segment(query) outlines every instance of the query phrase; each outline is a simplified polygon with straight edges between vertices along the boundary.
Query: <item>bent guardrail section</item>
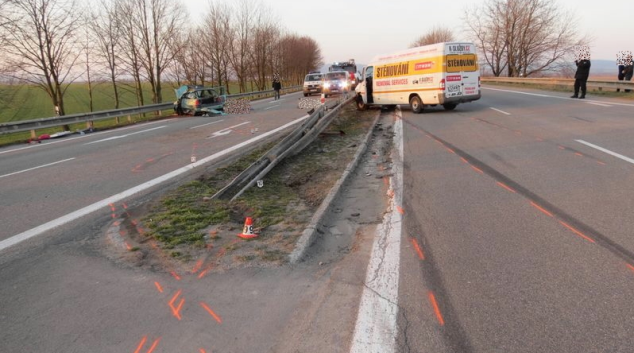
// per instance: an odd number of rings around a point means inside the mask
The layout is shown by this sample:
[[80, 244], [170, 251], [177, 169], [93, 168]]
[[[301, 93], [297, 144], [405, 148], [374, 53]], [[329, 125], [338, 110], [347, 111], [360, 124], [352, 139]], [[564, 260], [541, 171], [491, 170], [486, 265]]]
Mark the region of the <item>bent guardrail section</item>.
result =
[[214, 199], [229, 199], [232, 201], [242, 195], [246, 190], [254, 185], [286, 157], [290, 155], [294, 155], [300, 152], [316, 139], [319, 134], [328, 126], [343, 106], [354, 100], [354, 94], [350, 98], [346, 95], [341, 100], [337, 100], [334, 104], [322, 105], [313, 112], [308, 119], [256, 161], [224, 187], [211, 197]]

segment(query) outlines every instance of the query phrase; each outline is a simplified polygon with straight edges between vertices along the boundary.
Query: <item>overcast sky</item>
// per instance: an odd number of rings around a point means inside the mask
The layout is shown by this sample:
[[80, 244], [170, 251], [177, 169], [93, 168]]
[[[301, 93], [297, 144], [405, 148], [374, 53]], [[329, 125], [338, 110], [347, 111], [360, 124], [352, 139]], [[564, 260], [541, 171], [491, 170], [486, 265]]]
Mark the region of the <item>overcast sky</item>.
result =
[[[444, 26], [452, 29], [456, 38], [461, 38], [462, 19], [466, 10], [474, 5], [479, 6], [485, 2], [481, 0], [456, 0], [438, 1], [416, 0], [323, 0], [317, 1], [295, 0], [259, 0], [269, 7], [273, 14], [286, 29], [300, 35], [307, 35], [315, 39], [320, 45], [325, 63], [353, 58], [359, 63], [365, 64], [376, 55], [404, 49], [419, 36], [425, 34], [435, 26]], [[634, 50], [634, 25], [631, 18], [634, 13], [634, 2], [623, 0], [552, 0], [557, 2], [559, 7], [574, 12], [579, 20], [578, 32], [582, 35], [592, 36], [591, 51], [592, 59], [616, 60], [616, 52], [623, 50]], [[202, 9], [206, 9], [210, 0], [185, 0], [193, 20], [198, 20]]]

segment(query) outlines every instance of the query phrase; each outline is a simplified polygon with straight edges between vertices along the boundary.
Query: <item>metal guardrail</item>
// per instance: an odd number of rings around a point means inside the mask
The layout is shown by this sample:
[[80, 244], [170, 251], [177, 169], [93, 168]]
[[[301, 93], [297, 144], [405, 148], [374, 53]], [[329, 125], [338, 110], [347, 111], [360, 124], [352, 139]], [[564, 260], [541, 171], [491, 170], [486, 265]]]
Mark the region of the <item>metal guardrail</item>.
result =
[[241, 196], [246, 190], [254, 185], [286, 157], [296, 155], [313, 142], [322, 131], [330, 124], [342, 107], [354, 100], [354, 95], [350, 96], [346, 94], [340, 99], [334, 102], [330, 102], [315, 109], [313, 113], [299, 126], [282, 140], [215, 194], [212, 197], [212, 199], [229, 199], [232, 201]]
[[[575, 79], [553, 78], [522, 78], [500, 77], [482, 77], [481, 80], [484, 83], [488, 82], [495, 83], [511, 83], [518, 84], [541, 85], [566, 86], [573, 87]], [[599, 90], [606, 89], [629, 89], [634, 90], [634, 82], [630, 81], [606, 80], [587, 80], [587, 86], [589, 87], [598, 88]]]
[[[35, 130], [79, 123], [88, 123], [101, 120], [123, 117], [129, 117], [134, 115], [173, 109], [173, 102], [164, 103], [112, 110], [103, 111], [88, 113], [84, 113], [47, 118], [28, 120], [11, 123], [0, 123], [0, 135], [18, 132], [28, 131], [32, 131], [32, 137], [35, 137]], [[265, 91], [252, 92], [230, 95], [227, 96], [228, 99], [233, 99], [247, 97], [252, 97], [256, 99], [272, 96], [274, 92], [272, 89]], [[282, 89], [283, 93], [295, 92], [302, 89], [302, 86], [297, 85]]]

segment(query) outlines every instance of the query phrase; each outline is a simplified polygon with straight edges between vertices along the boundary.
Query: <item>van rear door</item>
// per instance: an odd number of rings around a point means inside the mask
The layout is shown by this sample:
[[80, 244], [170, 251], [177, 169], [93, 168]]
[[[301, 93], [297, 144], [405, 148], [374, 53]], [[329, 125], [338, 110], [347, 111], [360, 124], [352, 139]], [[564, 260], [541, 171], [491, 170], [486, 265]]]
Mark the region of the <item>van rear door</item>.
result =
[[477, 63], [477, 56], [475, 52], [475, 47], [470, 43], [461, 44], [457, 43], [448, 43], [446, 50], [446, 75], [445, 80], [446, 84], [445, 91], [446, 98], [457, 97], [462, 97], [477, 96], [479, 93], [479, 69]]

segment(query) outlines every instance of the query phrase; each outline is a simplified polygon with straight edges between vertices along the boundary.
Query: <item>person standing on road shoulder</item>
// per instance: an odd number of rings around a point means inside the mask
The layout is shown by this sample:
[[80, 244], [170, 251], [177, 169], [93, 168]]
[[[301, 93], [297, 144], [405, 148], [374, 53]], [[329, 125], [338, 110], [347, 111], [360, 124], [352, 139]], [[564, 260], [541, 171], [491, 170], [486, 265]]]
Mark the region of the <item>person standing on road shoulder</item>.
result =
[[[587, 82], [589, 75], [591, 64], [590, 60], [587, 59], [575, 60], [575, 62], [577, 69], [575, 74], [574, 93], [570, 98], [575, 98], [584, 99], [586, 94], [587, 86]], [[578, 94], [581, 89], [581, 95]]]
[[[632, 56], [628, 56], [627, 59], [626, 63], [623, 70], [623, 77], [625, 81], [631, 81], [631, 80], [633, 76], [633, 67]], [[623, 90], [626, 92], [630, 92], [632, 90], [628, 89]]]
[[280, 98], [280, 91], [282, 87], [281, 82], [279, 79], [279, 76], [275, 75], [274, 77], [272, 86], [275, 92], [274, 96], [275, 96], [274, 100], [279, 100]]
[[[624, 71], [625, 65], [621, 64], [619, 64], [618, 67], [618, 74], [617, 78], [619, 81], [623, 81], [624, 77]], [[620, 92], [620, 88], [617, 88], [616, 92]]]

